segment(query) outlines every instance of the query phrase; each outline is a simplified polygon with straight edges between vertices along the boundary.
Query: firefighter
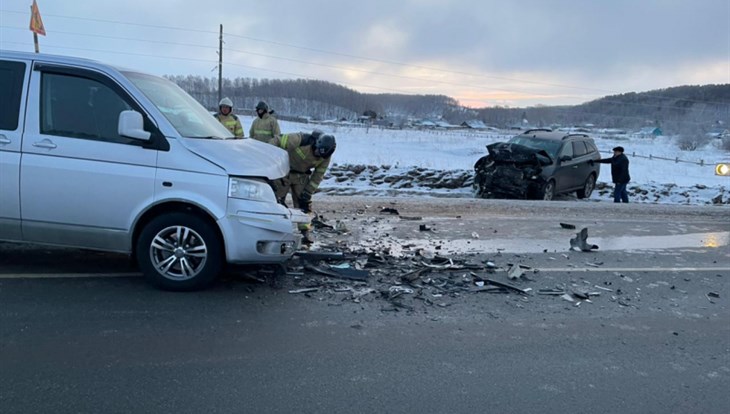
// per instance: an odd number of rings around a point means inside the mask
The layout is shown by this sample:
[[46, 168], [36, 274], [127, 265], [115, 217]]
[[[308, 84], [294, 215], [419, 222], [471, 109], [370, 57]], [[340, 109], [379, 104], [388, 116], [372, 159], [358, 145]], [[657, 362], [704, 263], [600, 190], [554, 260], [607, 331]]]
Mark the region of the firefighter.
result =
[[[285, 150], [289, 155], [290, 172], [286, 177], [275, 184], [277, 199], [283, 204], [288, 192], [290, 191], [294, 207], [300, 209], [306, 213], [312, 213], [311, 198], [318, 188], [330, 164], [331, 157], [336, 148], [335, 136], [325, 134], [321, 131], [316, 130], [311, 133], [302, 133], [284, 134], [279, 139], [274, 138], [268, 142]], [[311, 224], [300, 224], [299, 229], [303, 235], [302, 243], [312, 244], [311, 229]]]
[[260, 101], [255, 107], [258, 118], [254, 119], [249, 132], [250, 137], [262, 142], [269, 142], [273, 139], [278, 139], [281, 134], [278, 122], [269, 112], [269, 108], [265, 101]]
[[218, 121], [222, 124], [237, 138], [243, 138], [243, 129], [240, 121], [236, 115], [232, 113], [233, 107], [233, 103], [230, 98], [224, 97], [219, 104], [219, 112], [215, 116]]

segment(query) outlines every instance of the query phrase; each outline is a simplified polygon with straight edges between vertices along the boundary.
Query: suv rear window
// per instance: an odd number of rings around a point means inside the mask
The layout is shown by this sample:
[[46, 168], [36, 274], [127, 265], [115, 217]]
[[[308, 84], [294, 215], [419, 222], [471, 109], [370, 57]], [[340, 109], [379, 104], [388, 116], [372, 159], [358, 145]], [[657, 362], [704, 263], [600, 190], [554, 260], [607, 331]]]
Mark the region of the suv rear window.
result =
[[22, 92], [24, 74], [26, 65], [22, 62], [4, 61], [0, 61], [0, 94], [3, 98], [0, 107], [0, 129], [3, 130], [13, 131], [17, 129]]
[[594, 143], [590, 141], [586, 141], [585, 143], [588, 149], [588, 153], [598, 152], [597, 148]]

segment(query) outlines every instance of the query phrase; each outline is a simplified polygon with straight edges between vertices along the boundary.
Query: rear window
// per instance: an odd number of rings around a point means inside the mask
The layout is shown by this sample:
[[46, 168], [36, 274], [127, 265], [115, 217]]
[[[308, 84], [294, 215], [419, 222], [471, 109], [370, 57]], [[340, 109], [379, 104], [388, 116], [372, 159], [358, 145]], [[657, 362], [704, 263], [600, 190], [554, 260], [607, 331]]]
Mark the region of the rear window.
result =
[[4, 130], [13, 131], [18, 128], [19, 111], [20, 111], [23, 82], [26, 67], [25, 63], [9, 61], [0, 61], [0, 97], [2, 97], [2, 104], [0, 104], [0, 129]]
[[597, 148], [593, 142], [591, 141], [586, 141], [585, 143], [588, 149], [588, 153], [591, 153], [598, 152]]

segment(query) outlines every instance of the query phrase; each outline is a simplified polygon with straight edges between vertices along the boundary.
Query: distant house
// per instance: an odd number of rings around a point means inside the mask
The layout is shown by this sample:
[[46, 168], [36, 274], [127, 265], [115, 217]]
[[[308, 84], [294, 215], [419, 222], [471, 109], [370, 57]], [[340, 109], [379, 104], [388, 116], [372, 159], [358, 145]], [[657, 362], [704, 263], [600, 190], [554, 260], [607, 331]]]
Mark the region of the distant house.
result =
[[487, 129], [487, 127], [482, 120], [469, 120], [468, 121], [464, 121], [460, 126], [467, 128], [474, 129]]
[[644, 137], [654, 137], [663, 135], [663, 134], [662, 130], [658, 127], [643, 127], [638, 133], [639, 136]]
[[431, 129], [436, 127], [436, 123], [432, 121], [428, 120], [421, 120], [416, 123], [417, 127], [424, 128], [431, 128]]
[[705, 134], [708, 136], [713, 138], [722, 139], [728, 137], [730, 137], [730, 130], [723, 128], [716, 128]]
[[450, 129], [458, 127], [443, 120], [438, 120], [434, 122], [437, 128], [446, 129]]

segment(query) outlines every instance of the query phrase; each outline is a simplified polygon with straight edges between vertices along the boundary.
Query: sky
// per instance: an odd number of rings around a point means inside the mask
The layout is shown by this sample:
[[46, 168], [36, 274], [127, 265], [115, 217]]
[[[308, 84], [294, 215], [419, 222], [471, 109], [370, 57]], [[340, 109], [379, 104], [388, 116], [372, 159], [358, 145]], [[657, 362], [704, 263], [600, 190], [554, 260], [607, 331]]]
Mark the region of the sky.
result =
[[[41, 52], [85, 57], [160, 75], [195, 75], [217, 78], [219, 25], [224, 25], [223, 76], [231, 78], [319, 79], [339, 84], [364, 93], [445, 94], [470, 107], [502, 106], [571, 105], [618, 93], [639, 92], [682, 85], [730, 84], [730, 0], [370, 0], [366, 2], [346, 0], [291, 0], [211, 2], [187, 0], [63, 1], [37, 0], [47, 34], [39, 38]], [[28, 30], [32, 0], [0, 0], [0, 49], [33, 51], [33, 34]]]

